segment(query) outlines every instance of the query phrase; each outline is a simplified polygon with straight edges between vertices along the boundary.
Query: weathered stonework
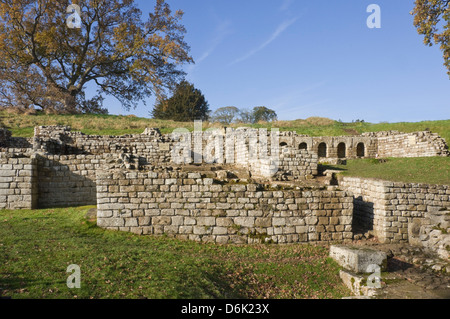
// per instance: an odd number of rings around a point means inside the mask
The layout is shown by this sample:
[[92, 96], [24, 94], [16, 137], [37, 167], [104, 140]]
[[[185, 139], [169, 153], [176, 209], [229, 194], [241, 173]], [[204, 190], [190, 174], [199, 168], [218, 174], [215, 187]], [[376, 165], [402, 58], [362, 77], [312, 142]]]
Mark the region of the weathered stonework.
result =
[[446, 210], [450, 205], [450, 185], [435, 185], [381, 181], [380, 180], [349, 177], [343, 177], [339, 185], [350, 191], [354, 194], [354, 203], [355, 211], [354, 216], [355, 224], [360, 227], [365, 227], [365, 230], [372, 230], [374, 234], [382, 242], [388, 243], [399, 242], [408, 242], [408, 227], [415, 219], [425, 217], [426, 214], [432, 214], [441, 210]]
[[408, 235], [409, 243], [415, 246], [423, 247], [429, 251], [435, 252], [441, 258], [450, 262], [450, 211], [446, 210], [447, 211], [441, 211], [426, 212], [423, 218], [415, 218], [408, 226]]
[[377, 139], [378, 146], [377, 155], [382, 158], [391, 157], [420, 157], [443, 156], [449, 156], [449, 152], [448, 147], [444, 139], [437, 134], [427, 131], [408, 133], [403, 133], [395, 131], [391, 131], [387, 132], [366, 133], [362, 136], [369, 136]]
[[334, 189], [314, 189], [310, 190], [300, 189], [267, 189], [264, 185], [248, 183], [242, 184], [222, 184], [215, 174], [205, 175], [200, 173], [174, 172], [156, 172], [114, 171], [109, 170], [97, 172], [98, 225], [109, 229], [129, 231], [141, 234], [165, 234], [180, 238], [206, 242], [229, 243], [242, 243], [271, 242], [278, 243], [344, 241], [352, 238], [352, 194]]
[[32, 209], [37, 207], [38, 191], [36, 187], [37, 169], [36, 171], [37, 166], [35, 158], [17, 157], [9, 157], [4, 154], [0, 154], [0, 209]]
[[[447, 144], [438, 136], [429, 132], [406, 133], [392, 132], [380, 132], [348, 137], [310, 137], [291, 132], [281, 132], [273, 138], [270, 131], [245, 128], [183, 133], [189, 148], [178, 150], [179, 139], [172, 135], [163, 135], [156, 129], [147, 129], [141, 134], [118, 136], [93, 136], [75, 132], [64, 126], [35, 128], [35, 136], [31, 138], [15, 138], [5, 129], [0, 129], [0, 208], [9, 209], [87, 205], [98, 205], [98, 222], [100, 227], [131, 231], [142, 234], [164, 234], [201, 241], [244, 243], [267, 241], [279, 243], [298, 242], [343, 241], [352, 239], [354, 231], [359, 227], [369, 228], [383, 242], [404, 242], [411, 240], [408, 231], [412, 223], [432, 213], [449, 207], [449, 186], [397, 183], [345, 177], [338, 187], [324, 185], [310, 188], [305, 184], [318, 174], [318, 163], [335, 159], [378, 157], [383, 156], [448, 156]], [[182, 163], [174, 164], [174, 155], [181, 151], [185, 156]], [[232, 165], [242, 176], [238, 178], [233, 170], [222, 169], [219, 165]], [[206, 162], [212, 165], [208, 172], [202, 171]], [[337, 180], [331, 178], [327, 185], [337, 185]], [[279, 187], [271, 188], [274, 182], [280, 183]], [[196, 164], [190, 167], [185, 164]]]

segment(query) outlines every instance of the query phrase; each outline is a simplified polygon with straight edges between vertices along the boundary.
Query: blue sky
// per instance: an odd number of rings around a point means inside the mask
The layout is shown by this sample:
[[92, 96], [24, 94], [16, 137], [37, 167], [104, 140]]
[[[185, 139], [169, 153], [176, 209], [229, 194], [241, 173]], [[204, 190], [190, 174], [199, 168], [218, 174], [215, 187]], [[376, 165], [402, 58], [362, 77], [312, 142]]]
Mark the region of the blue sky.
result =
[[[381, 1], [343, 0], [304, 1], [300, 0], [167, 0], [172, 10], [182, 9], [185, 14], [182, 22], [188, 30], [185, 39], [191, 48], [190, 52], [196, 63], [184, 67], [189, 81], [202, 91], [209, 103], [211, 110], [226, 106], [234, 106], [244, 109], [250, 109], [256, 106], [266, 106], [276, 111], [280, 120], [304, 119], [314, 115], [345, 121], [361, 119], [372, 123], [450, 119], [450, 80], [443, 65], [443, 58], [438, 46], [427, 47], [413, 25], [413, 17], [408, 13], [413, 9], [414, 0], [386, 0]], [[112, 114], [133, 114], [144, 117], [150, 117], [148, 113], [155, 103], [153, 99], [129, 112], [124, 111], [118, 102], [108, 98], [105, 104]], [[381, 29], [371, 29], [367, 27], [366, 21], [370, 14], [365, 11], [370, 4], [378, 4], [381, 9]], [[146, 15], [153, 10], [154, 1], [138, 0], [138, 5]]]

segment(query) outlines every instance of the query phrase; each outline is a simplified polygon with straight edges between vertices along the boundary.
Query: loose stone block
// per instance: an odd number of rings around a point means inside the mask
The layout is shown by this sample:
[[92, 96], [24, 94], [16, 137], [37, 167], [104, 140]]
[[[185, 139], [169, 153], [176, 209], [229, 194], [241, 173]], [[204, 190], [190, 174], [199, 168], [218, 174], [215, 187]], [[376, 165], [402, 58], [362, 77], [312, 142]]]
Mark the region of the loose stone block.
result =
[[330, 257], [337, 261], [339, 265], [351, 271], [358, 273], [367, 273], [372, 272], [373, 265], [376, 265], [380, 267], [381, 271], [385, 271], [387, 267], [387, 257], [386, 253], [379, 251], [373, 250], [365, 247], [363, 248], [354, 247], [339, 245], [334, 245], [330, 247]]

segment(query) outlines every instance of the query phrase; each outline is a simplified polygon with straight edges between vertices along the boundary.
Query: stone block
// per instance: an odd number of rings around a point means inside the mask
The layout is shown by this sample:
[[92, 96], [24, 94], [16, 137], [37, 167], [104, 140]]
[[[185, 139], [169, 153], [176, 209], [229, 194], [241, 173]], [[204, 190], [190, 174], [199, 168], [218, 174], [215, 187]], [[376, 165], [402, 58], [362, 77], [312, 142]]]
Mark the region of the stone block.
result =
[[214, 217], [197, 217], [197, 225], [200, 226], [215, 226], [216, 224], [216, 218]]
[[377, 295], [377, 289], [381, 287], [379, 283], [374, 280], [374, 282], [368, 280], [367, 276], [360, 275], [356, 274], [346, 271], [341, 270], [339, 275], [343, 282], [352, 292], [356, 296], [362, 296], [373, 297]]
[[253, 217], [236, 217], [234, 220], [234, 222], [238, 225], [245, 227], [254, 227], [255, 225], [255, 218]]
[[330, 256], [340, 265], [346, 269], [358, 273], [365, 273], [372, 272], [373, 265], [379, 266], [382, 271], [386, 270], [387, 266], [387, 257], [386, 253], [379, 251], [373, 250], [366, 247], [362, 248], [340, 245], [334, 245], [330, 247]]

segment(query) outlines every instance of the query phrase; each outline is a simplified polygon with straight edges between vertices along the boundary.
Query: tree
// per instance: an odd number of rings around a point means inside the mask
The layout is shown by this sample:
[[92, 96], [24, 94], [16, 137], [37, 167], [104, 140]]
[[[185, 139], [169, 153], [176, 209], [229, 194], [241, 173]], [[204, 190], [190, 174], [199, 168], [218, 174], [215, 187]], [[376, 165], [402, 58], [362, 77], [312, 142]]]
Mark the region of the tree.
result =
[[[157, 0], [154, 10], [144, 23], [141, 19], [142, 12], [136, 7], [133, 0], [84, 0], [81, 9], [81, 29], [69, 24], [71, 17], [78, 15], [76, 10], [68, 17], [68, 1], [42, 0], [0, 0], [0, 106], [38, 107], [45, 110], [50, 108], [70, 112], [105, 112], [101, 105], [105, 95], [113, 96], [121, 102], [124, 108], [128, 110], [152, 95], [163, 97], [167, 89], [171, 89], [184, 77], [184, 72], [176, 68], [181, 64], [193, 62], [188, 54], [189, 48], [184, 41], [185, 28], [179, 23], [184, 12], [178, 11], [173, 14], [164, 0]], [[95, 96], [87, 100], [84, 90], [87, 83], [93, 83], [97, 89]]]
[[229, 125], [231, 123], [236, 120], [236, 118], [239, 114], [240, 110], [236, 107], [232, 106], [227, 106], [229, 107], [222, 107], [218, 109], [213, 113], [211, 117], [211, 121], [219, 122], [220, 123], [225, 125]]
[[184, 80], [177, 85], [172, 96], [167, 99], [159, 99], [151, 113], [153, 118], [171, 120], [183, 122], [198, 120], [207, 120], [210, 112], [208, 103], [200, 90], [195, 88], [194, 85]]
[[425, 45], [432, 46], [433, 44], [440, 45], [440, 48], [443, 52], [444, 64], [448, 70], [449, 77], [450, 75], [450, 0], [416, 0], [414, 10], [410, 13], [415, 16], [414, 18], [414, 26], [416, 27], [419, 34], [424, 35], [424, 41]]
[[269, 122], [273, 121], [277, 119], [277, 115], [275, 111], [267, 108], [263, 106], [258, 106], [260, 107], [255, 107], [253, 110], [253, 123], [256, 123], [260, 121]]
[[254, 122], [254, 118], [253, 111], [248, 109], [243, 109], [241, 110], [240, 110], [237, 121], [241, 123], [252, 123]]

